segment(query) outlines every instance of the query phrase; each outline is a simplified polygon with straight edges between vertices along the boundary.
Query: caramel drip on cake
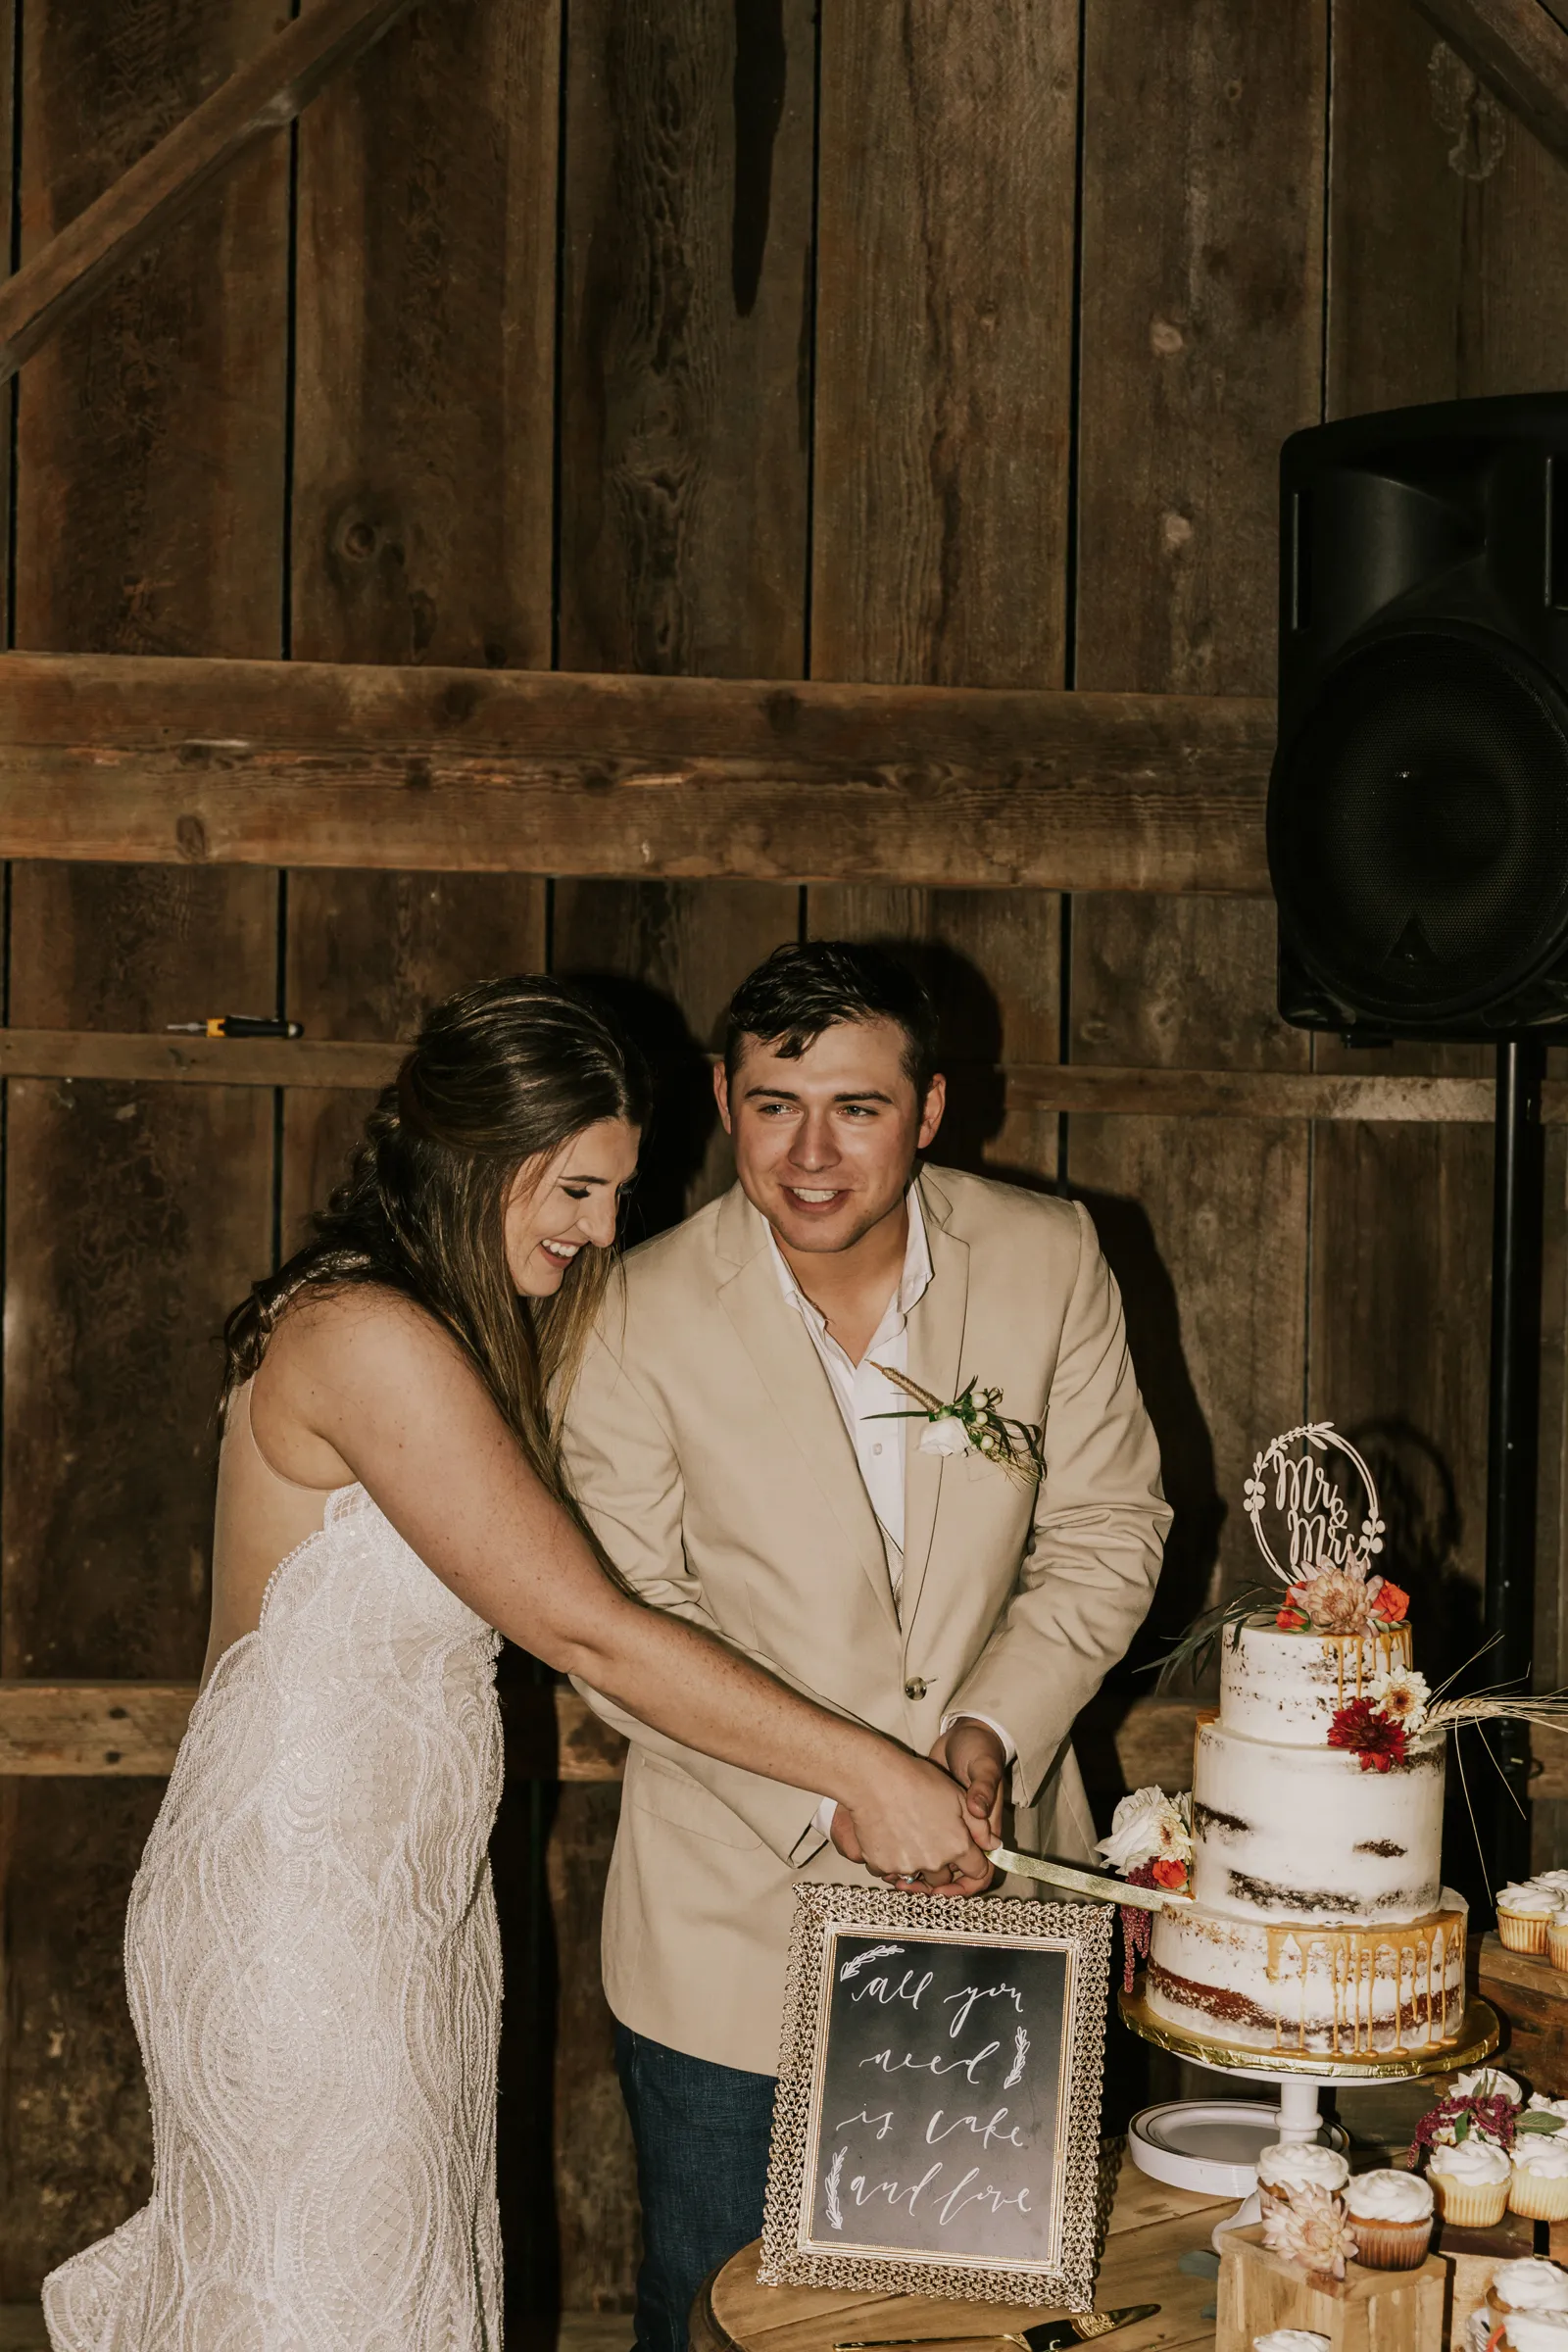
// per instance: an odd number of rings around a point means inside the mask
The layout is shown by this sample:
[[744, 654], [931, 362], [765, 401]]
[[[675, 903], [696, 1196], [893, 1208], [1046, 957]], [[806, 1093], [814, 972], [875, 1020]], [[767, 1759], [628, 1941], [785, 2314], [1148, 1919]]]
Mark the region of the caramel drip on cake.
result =
[[[1268, 1927], [1267, 1978], [1274, 1985], [1284, 1981], [1287, 1955], [1295, 1949], [1300, 1997], [1296, 2049], [1307, 2049], [1307, 1997], [1314, 1961], [1326, 1966], [1332, 1992], [1332, 2053], [1343, 2057], [1374, 2054], [1374, 1986], [1392, 1977], [1394, 1995], [1391, 2019], [1375, 2022], [1392, 2027], [1393, 2040], [1387, 2054], [1402, 2054], [1405, 2018], [1418, 2048], [1446, 2038], [1448, 1971], [1452, 1954], [1462, 1965], [1465, 1925], [1464, 1915], [1447, 1914], [1399, 1926], [1370, 1928], [1361, 1926], [1320, 1927], [1293, 1924]], [[1284, 2019], [1276, 2016], [1275, 2048], [1286, 2047]], [[1385, 1953], [1391, 1965], [1379, 1968]]]
[[1363, 1643], [1372, 1642], [1375, 1661], [1373, 1679], [1393, 1670], [1396, 1665], [1408, 1666], [1412, 1658], [1411, 1634], [1407, 1623], [1391, 1627], [1377, 1626], [1356, 1633], [1324, 1633], [1321, 1638], [1325, 1650], [1334, 1655], [1337, 1674], [1337, 1709], [1347, 1704], [1347, 1644], [1352, 1647], [1354, 1686], [1350, 1695], [1355, 1700], [1363, 1696]]

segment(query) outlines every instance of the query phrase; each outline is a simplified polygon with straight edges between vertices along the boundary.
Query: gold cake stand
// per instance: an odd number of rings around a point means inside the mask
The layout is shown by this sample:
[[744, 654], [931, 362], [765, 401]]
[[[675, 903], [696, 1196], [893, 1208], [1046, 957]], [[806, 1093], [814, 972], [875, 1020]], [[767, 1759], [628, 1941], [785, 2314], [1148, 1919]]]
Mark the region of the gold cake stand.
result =
[[1495, 2049], [1501, 2033], [1496, 2013], [1485, 1999], [1470, 1999], [1455, 2040], [1428, 2050], [1355, 2056], [1266, 2049], [1224, 2043], [1187, 2032], [1152, 2015], [1142, 1984], [1132, 1992], [1118, 1995], [1122, 2020], [1145, 2040], [1176, 2056], [1222, 2072], [1260, 2076], [1271, 2079], [1303, 2078], [1319, 2082], [1358, 2083], [1421, 2079], [1476, 2066]]
[[[1318, 2090], [1321, 2085], [1418, 2080], [1475, 2066], [1496, 2049], [1500, 2024], [1492, 2006], [1478, 1997], [1469, 2001], [1456, 2038], [1435, 2049], [1350, 2056], [1230, 2045], [1187, 2032], [1152, 2015], [1142, 1983], [1133, 1992], [1119, 1995], [1121, 2017], [1132, 2031], [1156, 2047], [1214, 2072], [1278, 2085], [1278, 2109], [1186, 2100], [1145, 2110], [1130, 2121], [1129, 2153], [1137, 2167], [1171, 2185], [1221, 2189], [1229, 2172], [1230, 2193], [1243, 2193], [1244, 2203], [1213, 2233], [1216, 2249], [1225, 2230], [1258, 2219], [1256, 2186], [1242, 2187], [1256, 2158], [1235, 2143], [1243, 2136], [1259, 2148], [1271, 2139], [1306, 2144], [1319, 2137]], [[1208, 2151], [1219, 2139], [1227, 2150], [1219, 2165]]]

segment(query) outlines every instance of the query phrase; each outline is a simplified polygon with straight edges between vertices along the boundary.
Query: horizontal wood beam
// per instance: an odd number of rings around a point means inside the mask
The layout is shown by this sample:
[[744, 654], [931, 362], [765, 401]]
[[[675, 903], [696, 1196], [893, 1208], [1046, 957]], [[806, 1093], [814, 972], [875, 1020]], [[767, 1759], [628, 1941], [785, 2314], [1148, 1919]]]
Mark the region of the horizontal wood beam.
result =
[[[324, 1089], [380, 1089], [392, 1079], [409, 1049], [406, 1045], [314, 1040], [212, 1039], [138, 1033], [0, 1029], [0, 1078], [28, 1078]], [[192, 1017], [205, 1018], [217, 1007], [192, 1006]]]
[[12, 653], [0, 658], [0, 856], [119, 861], [220, 861], [646, 878], [664, 877], [1163, 892], [1267, 893], [1262, 815], [1275, 728], [1266, 700], [739, 681]]
[[[999, 1081], [1008, 1109], [1053, 1114], [1490, 1124], [1495, 1110], [1492, 1080], [1302, 1072], [1250, 1072], [1043, 1064], [950, 1064], [950, 1070], [968, 1082]], [[272, 1087], [378, 1090], [393, 1078], [409, 1047], [405, 1043], [167, 1037], [156, 1034], [0, 1028], [0, 1077]], [[1568, 1124], [1568, 1084], [1552, 1080], [1544, 1088], [1543, 1116], [1546, 1124]]]
[[331, 77], [371, 47], [410, 7], [413, 0], [318, 0], [289, 24], [0, 286], [0, 383], [8, 379], [63, 322], [86, 305], [106, 278], [180, 218], [204, 191], [259, 140], [287, 125]]
[[[52, 1682], [0, 1680], [0, 1777], [164, 1777], [171, 1771], [197, 1690], [191, 1684]], [[1197, 1703], [1193, 1699], [1102, 1693], [1080, 1717], [1074, 1740], [1087, 1786], [1101, 1796], [1153, 1784], [1171, 1789], [1190, 1787]], [[505, 1699], [508, 1770], [518, 1779], [602, 1784], [621, 1779], [626, 1747], [567, 1686], [510, 1689]], [[1543, 1731], [1536, 1737], [1530, 1792], [1537, 1799], [1568, 1799], [1568, 1738]]]
[[[142, 1777], [168, 1775], [195, 1699], [195, 1685], [24, 1681], [0, 1680], [0, 1776]], [[1101, 1696], [1081, 1719], [1077, 1741], [1087, 1780], [1097, 1790], [1148, 1785], [1188, 1786], [1196, 1706], [1188, 1700]], [[567, 1686], [509, 1689], [505, 1700], [508, 1769], [517, 1777], [567, 1782], [609, 1783], [622, 1778], [625, 1746]]]
[[1415, 0], [1420, 11], [1492, 92], [1553, 153], [1568, 159], [1568, 29], [1541, 0]]

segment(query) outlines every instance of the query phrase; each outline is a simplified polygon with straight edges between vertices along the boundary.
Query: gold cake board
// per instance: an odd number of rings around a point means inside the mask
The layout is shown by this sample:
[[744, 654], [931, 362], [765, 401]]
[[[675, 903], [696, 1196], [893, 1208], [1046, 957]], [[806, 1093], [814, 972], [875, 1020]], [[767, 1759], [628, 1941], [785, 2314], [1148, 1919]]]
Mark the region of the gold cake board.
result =
[[1452, 2041], [1428, 2050], [1354, 2056], [1227, 2044], [1184, 2030], [1151, 2014], [1142, 1982], [1133, 1992], [1119, 1994], [1120, 2015], [1132, 2031], [1151, 2043], [1178, 2057], [1226, 2072], [1252, 2074], [1277, 2081], [1293, 2076], [1322, 2082], [1369, 2082], [1419, 2079], [1476, 2066], [1496, 2048], [1501, 2032], [1497, 2015], [1489, 2002], [1476, 1996], [1468, 2002], [1458, 2034]]

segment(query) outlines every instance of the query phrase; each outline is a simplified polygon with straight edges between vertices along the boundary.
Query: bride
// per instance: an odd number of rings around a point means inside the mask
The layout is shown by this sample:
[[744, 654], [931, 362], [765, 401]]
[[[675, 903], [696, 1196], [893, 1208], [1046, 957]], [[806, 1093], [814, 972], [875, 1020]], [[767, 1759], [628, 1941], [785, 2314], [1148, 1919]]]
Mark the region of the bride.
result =
[[128, 1990], [151, 2089], [156, 2166], [151, 2202], [45, 2280], [45, 2312], [55, 2352], [486, 2352], [501, 2342], [493, 2142], [500, 1959], [486, 1850], [502, 1776], [493, 1663], [503, 1634], [682, 1742], [844, 1804], [870, 1869], [961, 1889], [987, 1875], [953, 1781], [873, 1733], [816, 1707], [697, 1628], [639, 1605], [601, 1569], [565, 1494], [545, 1400], [566, 1389], [608, 1279], [619, 1197], [632, 1177], [648, 1104], [643, 1071], [599, 1011], [564, 984], [522, 977], [468, 990], [435, 1012], [370, 1119], [349, 1174], [304, 1249], [230, 1316], [215, 1533], [212, 1629], [202, 1689], [133, 1888], [125, 1936]]

